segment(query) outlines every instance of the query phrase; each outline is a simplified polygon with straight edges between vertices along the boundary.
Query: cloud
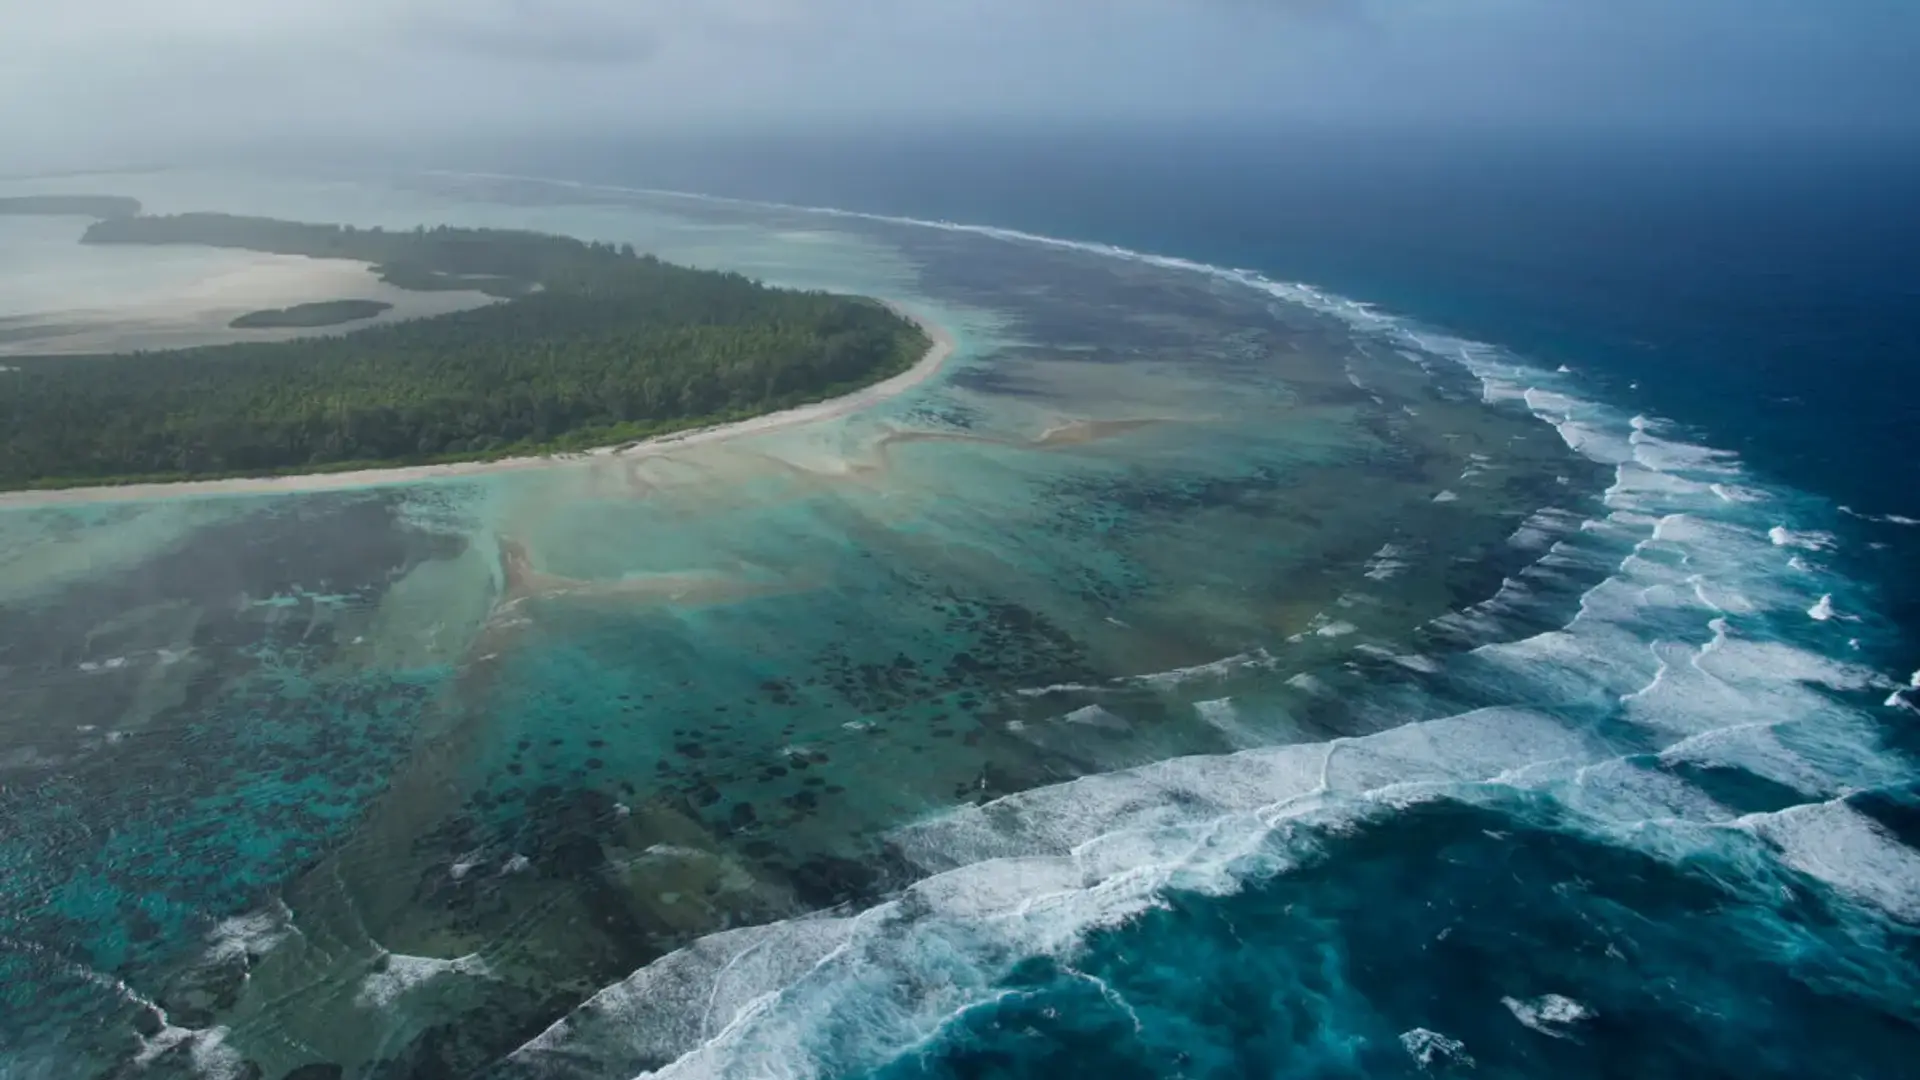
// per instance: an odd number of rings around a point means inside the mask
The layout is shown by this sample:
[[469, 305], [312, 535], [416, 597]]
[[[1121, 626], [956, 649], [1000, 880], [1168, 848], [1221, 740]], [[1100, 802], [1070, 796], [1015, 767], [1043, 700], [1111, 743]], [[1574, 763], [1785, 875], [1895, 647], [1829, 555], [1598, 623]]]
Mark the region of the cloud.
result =
[[1370, 5], [1364, 0], [1199, 0], [1204, 3], [1240, 13], [1292, 17], [1337, 18], [1343, 19], [1368, 17]]
[[1341, 124], [1902, 123], [1902, 102], [1920, 99], [1920, 78], [1907, 58], [1920, 50], [1920, 4], [1878, 0], [1474, 0], [91, 0], [78, 4], [0, 0], [7, 8], [0, 44], [0, 170], [55, 151], [143, 154], [304, 137], [385, 137], [422, 143], [450, 130], [472, 137], [777, 123], [927, 123], [965, 117], [1082, 119], [1133, 124], [1228, 118]]
[[636, 64], [655, 58], [662, 49], [694, 41], [739, 40], [774, 33], [800, 34], [815, 23], [830, 25], [856, 16], [859, 5], [838, 0], [804, 4], [788, 0], [550, 0], [398, 0], [388, 9], [414, 42], [421, 47], [459, 52], [472, 51], [488, 57], [537, 63]]
[[544, 64], [626, 65], [640, 63], [656, 55], [660, 46], [659, 37], [643, 28], [626, 26], [602, 27], [589, 24], [540, 22], [529, 26], [503, 22], [464, 21], [448, 25], [435, 25], [420, 32], [422, 47], [471, 53], [487, 58]]

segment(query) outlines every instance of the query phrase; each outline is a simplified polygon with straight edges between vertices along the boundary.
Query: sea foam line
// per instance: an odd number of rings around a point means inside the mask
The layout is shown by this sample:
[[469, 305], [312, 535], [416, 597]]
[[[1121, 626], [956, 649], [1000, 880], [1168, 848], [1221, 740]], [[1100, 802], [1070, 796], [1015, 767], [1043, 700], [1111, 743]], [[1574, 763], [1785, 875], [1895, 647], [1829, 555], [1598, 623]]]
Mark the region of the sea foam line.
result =
[[[1157, 906], [1167, 888], [1220, 896], [1309, 860], [1324, 838], [1417, 804], [1481, 789], [1550, 789], [1596, 764], [1621, 761], [1550, 717], [1509, 709], [1488, 709], [1350, 739], [1172, 760], [1024, 792], [941, 815], [895, 834], [902, 850], [933, 872], [899, 897], [856, 915], [807, 919], [716, 935], [670, 955], [597, 994], [592, 1003], [515, 1053], [511, 1060], [532, 1070], [586, 1060], [609, 1066], [672, 1059], [657, 1077], [820, 1076], [862, 1067], [925, 1043], [951, 1021], [1005, 993], [997, 978], [1014, 960], [1042, 954], [1069, 961], [1088, 931], [1124, 923]], [[1754, 836], [1776, 847], [1795, 869], [1902, 918], [1915, 913], [1905, 885], [1920, 881], [1920, 858], [1838, 802], [1769, 815], [1712, 814], [1701, 824]], [[828, 1048], [815, 1035], [858, 1027], [861, 1045]], [[1657, 775], [1647, 774], [1652, 804], [1671, 809]]]

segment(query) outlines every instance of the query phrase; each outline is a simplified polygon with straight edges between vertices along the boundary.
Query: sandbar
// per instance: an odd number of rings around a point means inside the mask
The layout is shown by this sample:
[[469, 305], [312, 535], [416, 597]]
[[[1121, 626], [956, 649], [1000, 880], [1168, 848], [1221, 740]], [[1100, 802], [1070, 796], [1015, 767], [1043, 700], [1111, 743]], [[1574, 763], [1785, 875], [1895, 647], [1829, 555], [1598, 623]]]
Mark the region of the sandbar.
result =
[[[28, 313], [0, 313], [0, 356], [73, 355], [174, 349], [244, 342], [274, 341], [347, 332], [389, 322], [449, 314], [498, 301], [477, 290], [414, 292], [381, 282], [364, 261], [220, 250], [193, 252], [194, 263], [175, 267], [160, 281], [108, 277], [79, 290], [95, 302], [64, 309], [39, 308]], [[233, 319], [263, 310], [341, 299], [362, 299], [388, 304], [390, 308], [372, 317], [337, 326], [252, 328], [231, 326]]]

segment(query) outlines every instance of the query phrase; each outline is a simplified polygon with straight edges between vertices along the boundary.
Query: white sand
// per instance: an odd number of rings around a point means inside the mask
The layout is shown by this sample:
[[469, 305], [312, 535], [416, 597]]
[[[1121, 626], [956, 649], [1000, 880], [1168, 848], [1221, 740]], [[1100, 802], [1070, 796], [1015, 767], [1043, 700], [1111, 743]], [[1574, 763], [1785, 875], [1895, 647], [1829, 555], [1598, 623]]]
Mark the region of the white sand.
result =
[[890, 300], [887, 306], [919, 325], [934, 343], [922, 359], [907, 371], [843, 396], [731, 423], [687, 430], [635, 443], [570, 454], [314, 474], [140, 484], [0, 493], [0, 507], [129, 501], [142, 499], [224, 495], [282, 494], [349, 489], [544, 468], [592, 457], [644, 458], [694, 446], [725, 441], [837, 419], [886, 401], [925, 383], [935, 375], [954, 352], [955, 340], [943, 327]]
[[[140, 274], [115, 266], [89, 267], [76, 281], [59, 276], [39, 289], [8, 297], [6, 308], [31, 312], [0, 316], [0, 355], [55, 355], [171, 349], [246, 341], [277, 341], [295, 337], [343, 333], [387, 322], [452, 313], [495, 301], [478, 291], [412, 292], [380, 282], [365, 262], [222, 250], [192, 253], [193, 259], [168, 262], [169, 273]], [[234, 329], [228, 325], [235, 317], [257, 311], [338, 299], [373, 299], [393, 306], [375, 317], [323, 328]], [[61, 309], [47, 307], [47, 289], [64, 289], [83, 297], [78, 306]]]

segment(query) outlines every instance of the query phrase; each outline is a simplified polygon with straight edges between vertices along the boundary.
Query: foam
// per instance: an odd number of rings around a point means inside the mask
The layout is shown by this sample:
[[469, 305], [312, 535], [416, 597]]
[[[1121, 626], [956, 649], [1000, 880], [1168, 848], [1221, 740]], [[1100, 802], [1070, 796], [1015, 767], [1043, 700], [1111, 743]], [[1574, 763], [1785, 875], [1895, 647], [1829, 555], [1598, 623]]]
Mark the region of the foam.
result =
[[1701, 605], [1717, 613], [1749, 614], [1757, 610], [1754, 600], [1742, 593], [1728, 589], [1702, 575], [1695, 575], [1687, 579], [1695, 597]]
[[[1770, 723], [1751, 723], [1701, 733], [1676, 743], [1661, 753], [1661, 760], [1670, 764], [1686, 763], [1723, 768], [1735, 768], [1794, 790], [1808, 798], [1824, 798], [1896, 778], [1880, 763], [1874, 751], [1875, 733], [1868, 723], [1845, 714], [1823, 717], [1812, 733], [1804, 729], [1805, 720]], [[1783, 740], [1783, 733], [1795, 736], [1795, 746]]]
[[1920, 519], [1897, 514], [1887, 514], [1877, 515], [1858, 512], [1847, 506], [1840, 506], [1840, 511], [1858, 519], [1870, 522], [1896, 525], [1906, 527], [1920, 527]]
[[1363, 644], [1355, 647], [1357, 652], [1390, 662], [1410, 670], [1424, 674], [1438, 674], [1441, 670], [1440, 665], [1431, 658], [1417, 654], [1401, 654], [1381, 646], [1370, 644]]
[[227, 919], [217, 924], [209, 936], [209, 943], [204, 955], [206, 962], [219, 962], [240, 958], [249, 958], [266, 954], [295, 932], [291, 913], [282, 902], [277, 902], [269, 909]]
[[1618, 466], [1625, 465], [1635, 461], [1634, 448], [1631, 442], [1603, 426], [1596, 420], [1578, 420], [1571, 418], [1553, 419], [1550, 411], [1536, 404], [1538, 396], [1530, 391], [1523, 399], [1536, 413], [1553, 425], [1570, 448], [1596, 462]]
[[1393, 544], [1389, 543], [1382, 546], [1368, 561], [1363, 574], [1370, 579], [1384, 582], [1398, 575], [1410, 565], [1403, 557], [1405, 551]]
[[1475, 1067], [1475, 1061], [1466, 1051], [1462, 1042], [1425, 1028], [1415, 1028], [1400, 1034], [1399, 1040], [1402, 1046], [1423, 1071], [1430, 1070], [1437, 1060], [1443, 1064], [1471, 1068]]
[[1015, 689], [1016, 695], [1024, 697], [1042, 697], [1060, 693], [1073, 693], [1102, 692], [1107, 688], [1076, 683], [1061, 683], [1040, 687]]
[[1550, 993], [1530, 1000], [1521, 1000], [1511, 997], [1503, 997], [1501, 1001], [1521, 1024], [1537, 1032], [1558, 1039], [1571, 1038], [1570, 1027], [1594, 1017], [1594, 1013], [1576, 1000], [1557, 994]]
[[1835, 612], [1832, 602], [1832, 595], [1828, 593], [1822, 595], [1816, 603], [1808, 609], [1807, 613], [1810, 618], [1817, 621], [1829, 621], [1835, 617]]
[[1527, 550], [1540, 550], [1550, 548], [1558, 537], [1577, 528], [1578, 516], [1569, 511], [1550, 507], [1533, 512], [1508, 538], [1507, 545]]
[[1308, 673], [1300, 673], [1286, 679], [1286, 684], [1300, 690], [1316, 695], [1322, 695], [1331, 692], [1331, 688], [1322, 680]]
[[1646, 684], [1621, 698], [1622, 720], [1670, 736], [1687, 736], [1724, 726], [1726, 717], [1738, 715], [1750, 705], [1736, 688], [1706, 673], [1696, 665], [1701, 651], [1709, 646], [1698, 647], [1682, 642], [1660, 640], [1647, 646], [1657, 665], [1654, 675]]
[[1193, 703], [1195, 712], [1202, 721], [1222, 733], [1234, 747], [1242, 749], [1258, 746], [1264, 741], [1259, 732], [1245, 723], [1230, 697]]
[[1737, 815], [1682, 779], [1636, 759], [1613, 759], [1568, 770], [1551, 766], [1536, 769], [1532, 775], [1517, 779], [1518, 786], [1550, 791], [1559, 801], [1585, 818], [1634, 832], [1650, 821], [1729, 822]]
[[1236, 654], [1208, 663], [1142, 675], [1125, 677], [1113, 681], [1118, 685], [1134, 684], [1166, 688], [1201, 679], [1218, 679], [1249, 671], [1270, 669], [1278, 663], [1265, 649], [1255, 649], [1248, 652]]
[[[1614, 560], [1597, 545], [1584, 542], [1611, 528], [1613, 524], [1586, 520], [1575, 522], [1576, 516], [1564, 511], [1544, 511], [1527, 520], [1540, 522], [1539, 529], [1552, 528], [1569, 535], [1572, 540], [1553, 540], [1545, 554], [1514, 575], [1503, 578], [1500, 587], [1487, 599], [1435, 618], [1428, 625], [1473, 646], [1490, 644], [1503, 635], [1503, 620], [1509, 617], [1526, 617], [1535, 613], [1541, 604], [1570, 589], [1575, 582], [1569, 570], [1583, 577], [1614, 568]], [[1558, 524], [1549, 525], [1542, 518], [1546, 514], [1557, 515]], [[1523, 525], [1516, 537], [1535, 528], [1531, 525]]]
[[[1649, 684], [1622, 699], [1621, 719], [1670, 740], [1666, 753], [1703, 764], [1755, 768], [1781, 759], [1764, 748], [1749, 746], [1734, 756], [1741, 744], [1724, 732], [1744, 729], [1765, 730], [1782, 723], [1796, 723], [1825, 734], [1823, 754], [1837, 766], [1877, 758], [1869, 722], [1822, 691], [1856, 692], [1886, 685], [1873, 671], [1780, 643], [1753, 641], [1733, 636], [1724, 618], [1711, 621], [1714, 636], [1698, 648], [1682, 642], [1657, 641], [1647, 648], [1659, 667]], [[1765, 774], [1811, 794], [1832, 790], [1833, 781], [1808, 784], [1798, 766], [1787, 769], [1770, 763]], [[1861, 775], [1852, 764], [1845, 765], [1840, 774]], [[1710, 757], [1708, 747], [1723, 757]], [[1705, 741], [1687, 741], [1706, 734]]]
[[[0, 938], [0, 946], [59, 968], [75, 978], [96, 987], [124, 1003], [150, 1011], [160, 1019], [160, 1029], [150, 1035], [136, 1035], [140, 1046], [132, 1061], [143, 1068], [184, 1046], [195, 1073], [213, 1080], [229, 1080], [242, 1076], [244, 1064], [240, 1056], [224, 1044], [229, 1030], [221, 1025], [199, 1031], [173, 1025], [166, 1010], [156, 1001], [139, 992], [121, 978], [74, 961], [43, 944], [27, 940]], [[224, 942], [245, 934], [246, 926], [234, 926], [225, 937], [216, 931], [212, 951], [217, 951]], [[7, 1060], [0, 1057], [0, 1073], [4, 1072]], [[44, 1075], [69, 1075], [65, 1072], [49, 1072]]]
[[[1636, 578], [1684, 581], [1712, 607], [1739, 615], [1763, 610], [1804, 610], [1812, 600], [1802, 582], [1780, 576], [1770, 542], [1755, 530], [1736, 524], [1706, 519], [1695, 513], [1677, 513], [1661, 518], [1648, 542], [1635, 549], [1649, 559], [1633, 567]], [[1727, 601], [1706, 598], [1727, 597]]]
[[[1712, 448], [1659, 437], [1649, 433], [1644, 417], [1629, 438], [1633, 460], [1654, 471], [1702, 473], [1718, 476], [1732, 476], [1738, 473], [1738, 457], [1732, 453]], [[1723, 498], [1717, 484], [1709, 484], [1708, 489]]]
[[134, 1058], [134, 1063], [144, 1068], [150, 1066], [164, 1056], [169, 1056], [184, 1044], [194, 1074], [207, 1080], [240, 1080], [252, 1074], [240, 1054], [225, 1043], [231, 1031], [223, 1025], [201, 1030], [177, 1027], [163, 1021], [163, 1028], [150, 1037], [143, 1038], [141, 1048]]
[[1520, 609], [1531, 596], [1531, 591], [1525, 583], [1508, 576], [1493, 597], [1470, 606], [1435, 618], [1429, 625], [1473, 644], [1483, 644], [1500, 634], [1502, 627], [1500, 617]]
[[1835, 538], [1829, 533], [1815, 531], [1795, 532], [1782, 525], [1775, 525], [1769, 531], [1768, 535], [1772, 543], [1778, 547], [1789, 547], [1812, 551], [1820, 551], [1831, 550], [1836, 544]]
[[490, 973], [486, 963], [477, 953], [453, 959], [439, 959], [387, 952], [382, 952], [377, 970], [369, 974], [362, 982], [355, 1001], [363, 1007], [378, 1009], [390, 1008], [401, 998], [414, 989], [430, 981], [449, 975], [480, 977]]
[[534, 1067], [540, 1075], [574, 1075], [567, 1065], [587, 1053], [610, 1068], [579, 1070], [581, 1075], [617, 1075], [620, 1065], [635, 1073], [643, 1063], [671, 1060], [719, 1034], [733, 1020], [757, 1006], [772, 989], [792, 983], [846, 942], [856, 923], [852, 918], [811, 918], [727, 931], [705, 937], [640, 969], [625, 980], [605, 988], [510, 1055], [509, 1060]]
[[1750, 815], [1738, 824], [1775, 846], [1785, 864], [1855, 900], [1873, 906], [1904, 922], [1920, 924], [1920, 854], [1888, 834], [1880, 825], [1839, 800], [1793, 807], [1775, 813]]
[[1702, 669], [1730, 682], [1737, 682], [1748, 688], [1767, 690], [1768, 694], [1790, 692], [1785, 689], [1795, 684], [1811, 684], [1842, 692], [1857, 692], [1886, 687], [1890, 683], [1874, 671], [1861, 665], [1832, 659], [1782, 642], [1752, 640], [1728, 636], [1709, 652], [1703, 652], [1699, 662]]
[[1616, 466], [1614, 483], [1607, 489], [1605, 500], [1608, 507], [1617, 510], [1662, 513], [1677, 502], [1702, 502], [1710, 492], [1707, 486], [1674, 474], [1662, 472], [1633, 463]]
[[1087, 705], [1072, 711], [1059, 718], [1062, 722], [1117, 731], [1126, 731], [1130, 725], [1121, 717], [1097, 705]]
[[1582, 632], [1563, 630], [1546, 632], [1512, 642], [1502, 642], [1477, 647], [1468, 655], [1487, 662], [1493, 669], [1481, 680], [1491, 685], [1534, 685], [1561, 702], [1625, 698], [1647, 685], [1659, 668], [1639, 639], [1618, 625], [1583, 626]]

